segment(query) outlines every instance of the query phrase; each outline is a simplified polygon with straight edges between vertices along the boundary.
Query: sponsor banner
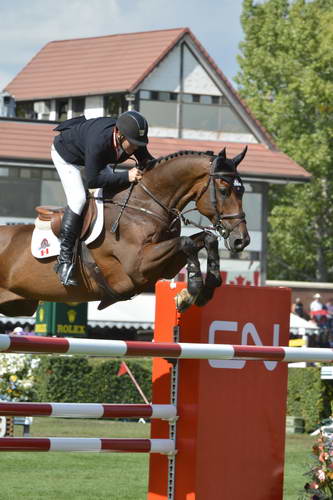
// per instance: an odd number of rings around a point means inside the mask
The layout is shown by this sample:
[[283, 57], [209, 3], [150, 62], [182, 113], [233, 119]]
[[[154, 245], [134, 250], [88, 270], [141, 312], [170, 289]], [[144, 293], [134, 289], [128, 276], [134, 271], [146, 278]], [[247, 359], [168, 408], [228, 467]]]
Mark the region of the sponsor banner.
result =
[[36, 334], [45, 335], [70, 336], [74, 336], [85, 337], [87, 334], [87, 303], [66, 303], [40, 302], [36, 314], [36, 319], [35, 330]]

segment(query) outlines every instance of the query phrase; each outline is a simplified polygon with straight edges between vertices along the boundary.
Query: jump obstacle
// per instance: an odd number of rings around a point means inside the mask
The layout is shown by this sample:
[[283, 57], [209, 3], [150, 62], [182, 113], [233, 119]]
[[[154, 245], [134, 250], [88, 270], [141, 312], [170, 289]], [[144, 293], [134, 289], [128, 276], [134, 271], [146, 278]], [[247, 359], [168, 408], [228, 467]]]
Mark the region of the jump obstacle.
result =
[[0, 451], [123, 451], [151, 453], [148, 500], [205, 500], [238, 500], [243, 497], [252, 500], [282, 500], [287, 374], [287, 361], [333, 361], [333, 349], [307, 349], [283, 347], [289, 340], [289, 324], [290, 291], [286, 289], [224, 286], [217, 291], [212, 301], [203, 308], [193, 307], [182, 315], [176, 311], [174, 297], [184, 287], [184, 283], [159, 282], [157, 288], [157, 302], [155, 324], [155, 343], [79, 339], [0, 336], [0, 352], [51, 353], [120, 357], [153, 356], [153, 400], [151, 405], [129, 405], [42, 403], [0, 403], [0, 415], [34, 415], [99, 418], [127, 416], [152, 417], [151, 439], [64, 438], [0, 438]]

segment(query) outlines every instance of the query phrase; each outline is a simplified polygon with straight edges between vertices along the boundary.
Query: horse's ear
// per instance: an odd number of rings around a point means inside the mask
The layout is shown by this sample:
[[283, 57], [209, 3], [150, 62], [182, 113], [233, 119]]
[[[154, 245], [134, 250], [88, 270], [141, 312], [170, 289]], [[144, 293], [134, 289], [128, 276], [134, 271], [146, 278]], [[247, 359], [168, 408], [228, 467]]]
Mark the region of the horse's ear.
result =
[[245, 147], [241, 153], [232, 159], [233, 163], [235, 167], [236, 169], [238, 165], [242, 160], [243, 160], [246, 154], [248, 148], [246, 145]]
[[225, 147], [219, 152], [218, 157], [219, 157], [223, 160], [226, 160], [226, 149]]

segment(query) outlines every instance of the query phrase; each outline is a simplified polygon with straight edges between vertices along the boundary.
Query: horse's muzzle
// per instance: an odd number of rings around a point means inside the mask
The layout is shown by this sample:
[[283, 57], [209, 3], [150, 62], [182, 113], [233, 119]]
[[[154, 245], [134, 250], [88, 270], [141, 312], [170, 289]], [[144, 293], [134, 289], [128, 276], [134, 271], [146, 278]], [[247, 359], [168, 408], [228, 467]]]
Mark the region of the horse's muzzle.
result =
[[244, 248], [248, 246], [250, 242], [250, 237], [247, 231], [243, 233], [239, 231], [235, 231], [231, 232], [227, 241], [226, 242], [226, 247], [232, 252], [241, 252]]

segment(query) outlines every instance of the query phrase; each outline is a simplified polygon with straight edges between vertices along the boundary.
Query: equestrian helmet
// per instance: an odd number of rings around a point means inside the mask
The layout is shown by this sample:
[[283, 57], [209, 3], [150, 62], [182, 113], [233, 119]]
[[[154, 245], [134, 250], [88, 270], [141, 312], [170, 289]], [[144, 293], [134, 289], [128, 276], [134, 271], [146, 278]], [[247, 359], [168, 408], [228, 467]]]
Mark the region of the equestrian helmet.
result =
[[137, 146], [145, 146], [148, 142], [148, 124], [146, 120], [143, 115], [138, 112], [134, 110], [123, 112], [119, 117], [116, 122], [116, 126], [122, 135], [126, 137], [129, 142]]

